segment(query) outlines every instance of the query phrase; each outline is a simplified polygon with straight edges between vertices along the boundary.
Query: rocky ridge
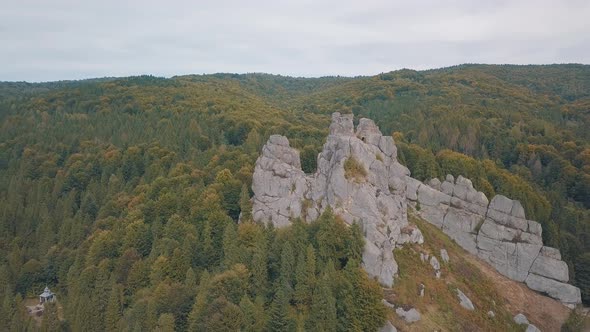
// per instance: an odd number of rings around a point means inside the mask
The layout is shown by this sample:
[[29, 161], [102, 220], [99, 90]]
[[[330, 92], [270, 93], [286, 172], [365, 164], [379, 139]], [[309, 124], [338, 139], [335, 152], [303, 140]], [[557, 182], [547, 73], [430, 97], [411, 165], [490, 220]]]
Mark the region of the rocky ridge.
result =
[[[567, 265], [563, 262], [557, 249], [543, 246], [540, 223], [526, 219], [521, 203], [498, 194], [490, 202], [484, 194], [474, 189], [470, 180], [460, 176], [456, 179], [449, 174], [444, 182], [434, 178], [426, 184], [410, 177], [410, 171], [397, 161], [397, 149], [391, 136], [384, 136], [372, 120], [361, 118], [355, 132], [352, 115], [333, 113], [330, 133], [317, 160], [317, 172], [308, 176], [301, 169], [299, 152], [289, 146], [288, 138], [278, 135], [271, 135], [255, 165], [253, 180], [253, 217], [255, 221], [271, 222], [277, 227], [289, 225], [291, 217], [313, 221], [329, 207], [348, 224], [359, 222], [367, 239], [363, 255], [363, 267], [384, 286], [391, 286], [398, 269], [393, 254], [393, 247], [406, 243], [423, 243], [423, 238], [419, 230], [407, 221], [408, 206], [413, 207], [422, 218], [435, 225], [470, 253], [483, 259], [505, 276], [527, 284], [530, 288], [546, 294], [570, 306], [581, 302], [579, 289], [566, 283], [569, 279]], [[345, 166], [351, 161], [363, 170], [360, 176], [351, 176]]]
[[[363, 257], [363, 266], [371, 276], [376, 277], [384, 286], [391, 286], [398, 268], [393, 256], [393, 249], [396, 245], [408, 242], [423, 242], [420, 230], [408, 224], [405, 178], [410, 174], [409, 170], [397, 161], [397, 151], [392, 137], [382, 135], [378, 127], [370, 119], [361, 119], [355, 133], [352, 115], [342, 115], [336, 112], [332, 117], [330, 133], [319, 156], [316, 174], [306, 175], [301, 169], [298, 151], [290, 147], [287, 137], [276, 135], [270, 137], [256, 163], [253, 178], [253, 219], [259, 221], [271, 222], [278, 227], [288, 225], [290, 218], [301, 218], [307, 221], [315, 220], [329, 206], [334, 213], [350, 224], [359, 222], [365, 235], [366, 241]], [[345, 174], [345, 162], [352, 160], [365, 170], [363, 176], [353, 178]]]
[[408, 176], [406, 180], [409, 205], [415, 208], [421, 217], [439, 228], [458, 243], [462, 248], [486, 261], [500, 273], [513, 280], [526, 283], [528, 287], [554, 298], [569, 306], [581, 303], [581, 296], [578, 288], [568, 284], [569, 276], [567, 264], [562, 260], [558, 249], [542, 245], [542, 227], [538, 222], [526, 219], [524, 209], [519, 201], [510, 199], [502, 195], [495, 195], [490, 202], [484, 194], [474, 189], [471, 181], [461, 176], [455, 179], [452, 175], [448, 175], [442, 184], [439, 179], [432, 179], [425, 184]]

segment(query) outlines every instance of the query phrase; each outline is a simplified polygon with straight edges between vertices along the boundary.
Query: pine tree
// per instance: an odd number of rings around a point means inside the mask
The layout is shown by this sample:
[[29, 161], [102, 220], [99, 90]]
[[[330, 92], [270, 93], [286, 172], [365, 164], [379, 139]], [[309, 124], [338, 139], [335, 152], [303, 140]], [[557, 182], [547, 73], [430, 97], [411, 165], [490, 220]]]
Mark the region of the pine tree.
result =
[[60, 331], [60, 321], [58, 315], [57, 304], [48, 302], [44, 304], [43, 318], [40, 331], [45, 332], [49, 332]]
[[192, 291], [196, 289], [197, 285], [197, 277], [193, 269], [192, 268], [188, 268], [184, 282], [184, 283], [187, 288]]
[[229, 301], [224, 297], [219, 297], [212, 302], [208, 311], [209, 311], [206, 322], [206, 331], [218, 332], [229, 331], [239, 331], [244, 324], [244, 315], [240, 308], [240, 307]]
[[289, 331], [290, 322], [289, 313], [289, 292], [290, 294], [289, 286], [283, 282], [279, 285], [274, 297], [270, 308], [268, 324], [267, 326], [268, 330], [281, 332], [282, 331]]
[[256, 296], [261, 296], [266, 298], [267, 294], [268, 280], [268, 268], [267, 263], [268, 260], [265, 240], [263, 237], [256, 245], [253, 251], [253, 254], [251, 268], [251, 279], [253, 291]]
[[18, 294], [17, 292], [12, 303], [15, 307], [12, 307], [12, 315], [10, 319], [10, 331], [29, 331], [32, 326], [33, 322], [26, 314], [22, 309], [24, 306], [22, 298], [19, 292]]
[[76, 307], [74, 308], [75, 312], [75, 316], [73, 322], [72, 329], [80, 331], [97, 331], [96, 326], [101, 326], [104, 322], [104, 318], [101, 322], [97, 322], [97, 316], [98, 304], [91, 295], [89, 299], [88, 293], [93, 294], [97, 273], [98, 275], [98, 269], [94, 266], [90, 266], [83, 270], [77, 281], [77, 292], [74, 292], [73, 297], [77, 297]]
[[175, 281], [181, 282], [185, 279], [187, 271], [190, 266], [190, 262], [188, 257], [188, 253], [184, 251], [179, 248], [175, 248], [173, 252], [172, 256], [169, 262], [169, 274], [171, 278]]
[[311, 330], [320, 331], [335, 331], [337, 326], [336, 301], [330, 286], [330, 280], [328, 279], [328, 275], [324, 274], [313, 291], [311, 307], [307, 323], [307, 328]]
[[202, 253], [201, 257], [200, 266], [205, 267], [205, 268], [213, 265], [216, 256], [214, 251], [213, 242], [213, 237], [211, 223], [210, 218], [207, 218], [204, 222], [204, 224], [201, 232], [200, 249], [199, 251]]
[[362, 258], [362, 253], [364, 246], [364, 238], [361, 227], [359, 223], [355, 222], [350, 228], [351, 235], [347, 241], [346, 246], [347, 256], [348, 260], [354, 260], [357, 262], [361, 262]]
[[382, 292], [381, 288], [378, 283], [367, 276], [366, 272], [361, 269], [358, 264], [354, 263], [345, 268], [345, 276], [352, 286], [352, 304], [348, 307], [347, 314], [350, 323], [356, 329], [365, 331], [370, 330], [377, 330], [383, 325], [386, 315], [385, 307], [381, 304]]
[[295, 279], [296, 281], [294, 298], [299, 307], [308, 306], [311, 302], [311, 295], [315, 285], [315, 276], [316, 268], [315, 255], [313, 247], [309, 245], [305, 253], [301, 253], [298, 260], [295, 275]]
[[114, 332], [119, 330], [119, 321], [122, 316], [121, 293], [120, 286], [117, 284], [112, 284], [111, 291], [109, 297], [105, 315], [105, 325], [106, 331], [112, 331]]
[[201, 275], [200, 281], [197, 292], [196, 298], [191, 311], [189, 315], [189, 331], [200, 331], [204, 330], [204, 315], [207, 309], [207, 302], [210, 290], [210, 275], [206, 269]]
[[244, 322], [242, 330], [246, 332], [254, 332], [263, 330], [265, 322], [266, 322], [264, 312], [264, 300], [260, 297], [257, 298], [255, 302], [252, 302], [249, 297], [245, 296], [241, 299], [239, 306], [242, 311], [244, 315]]
[[[0, 303], [0, 326], [10, 326], [10, 322], [13, 315], [14, 307], [13, 300], [14, 302], [14, 297], [8, 289], [6, 289], [3, 296], [2, 303]], [[4, 282], [4, 288], [8, 288], [8, 284]]]
[[156, 328], [154, 330], [158, 332], [174, 332], [175, 328], [174, 322], [174, 317], [172, 314], [168, 313], [165, 313], [161, 314], [158, 320]]
[[281, 254], [281, 261], [279, 278], [279, 282], [281, 286], [285, 286], [285, 296], [290, 300], [292, 294], [293, 288], [293, 281], [295, 266], [295, 261], [294, 256], [290, 242], [286, 242], [283, 247]]
[[240, 263], [240, 249], [238, 246], [238, 236], [235, 223], [229, 222], [226, 227], [223, 236], [223, 264], [225, 268], [231, 268], [235, 264]]
[[111, 293], [111, 289], [113, 285], [110, 274], [110, 261], [105, 259], [99, 265], [94, 288], [90, 301], [94, 303], [95, 310], [98, 310], [94, 314], [97, 320], [94, 324], [94, 328], [99, 331], [105, 331], [105, 314], [110, 297], [106, 295]]
[[125, 293], [127, 295], [132, 295], [138, 290], [148, 285], [150, 280], [149, 277], [149, 272], [147, 263], [143, 260], [139, 260], [133, 264], [129, 272], [127, 279]]
[[239, 202], [241, 212], [240, 219], [241, 222], [251, 222], [252, 220], [252, 204], [250, 201], [250, 197], [248, 188], [245, 183], [244, 185], [243, 183], [241, 190]]

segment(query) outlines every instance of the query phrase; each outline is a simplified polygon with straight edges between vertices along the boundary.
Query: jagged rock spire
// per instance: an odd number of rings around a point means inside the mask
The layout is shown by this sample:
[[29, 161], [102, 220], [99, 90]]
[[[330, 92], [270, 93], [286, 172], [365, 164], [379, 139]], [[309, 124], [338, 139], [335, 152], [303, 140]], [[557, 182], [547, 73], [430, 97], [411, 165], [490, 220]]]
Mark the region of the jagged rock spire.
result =
[[[315, 220], [328, 206], [348, 223], [360, 222], [367, 239], [363, 256], [363, 264], [368, 273], [377, 278], [384, 286], [391, 286], [397, 269], [392, 250], [397, 244], [423, 241], [421, 234], [417, 228], [408, 226], [404, 177], [409, 175], [409, 170], [397, 162], [397, 151], [392, 137], [383, 135], [373, 121], [368, 119], [361, 119], [355, 133], [352, 114], [333, 113], [330, 134], [318, 158], [318, 169], [314, 175], [306, 176], [296, 160], [300, 154], [294, 149], [289, 147], [288, 140], [281, 136], [271, 136], [256, 163], [253, 179], [254, 202], [253, 215], [255, 220], [270, 222], [279, 227], [288, 225], [291, 218], [301, 217], [308, 221]], [[349, 159], [353, 159], [365, 172], [362, 179], [352, 179], [347, 177], [344, 165]]]

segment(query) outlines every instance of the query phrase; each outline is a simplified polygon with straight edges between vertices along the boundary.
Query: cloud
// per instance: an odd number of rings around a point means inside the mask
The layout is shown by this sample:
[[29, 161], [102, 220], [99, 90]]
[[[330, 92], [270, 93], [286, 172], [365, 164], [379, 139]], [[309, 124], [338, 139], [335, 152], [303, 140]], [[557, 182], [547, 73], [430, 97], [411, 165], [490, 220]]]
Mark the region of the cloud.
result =
[[590, 63], [590, 26], [586, 23], [590, 14], [590, 1], [519, 0], [515, 1], [439, 1], [431, 0], [409, 1], [313, 1], [309, 0], [291, 1], [138, 1], [104, 0], [99, 2], [25, 0], [3, 5], [0, 15], [0, 40], [4, 48], [0, 55], [0, 80], [20, 80], [37, 81], [145, 74], [168, 76], [195, 73], [236, 72], [265, 72], [298, 76], [349, 75], [369, 75], [401, 68], [425, 69], [464, 63]]

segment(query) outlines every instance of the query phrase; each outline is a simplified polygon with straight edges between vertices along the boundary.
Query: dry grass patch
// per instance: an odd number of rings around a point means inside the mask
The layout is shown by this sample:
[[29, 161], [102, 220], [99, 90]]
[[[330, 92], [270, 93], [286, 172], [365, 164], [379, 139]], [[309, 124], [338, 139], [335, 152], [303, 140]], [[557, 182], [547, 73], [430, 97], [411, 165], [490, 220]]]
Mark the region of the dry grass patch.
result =
[[367, 176], [367, 172], [362, 164], [358, 160], [353, 157], [348, 157], [344, 164], [345, 178], [350, 181], [353, 181], [359, 183], [365, 181]]
[[[425, 331], [429, 330], [456, 331], [524, 331], [523, 327], [517, 325], [513, 322], [511, 313], [506, 309], [505, 302], [498, 293], [494, 282], [483, 273], [474, 265], [464, 259], [464, 255], [469, 255], [436, 227], [410, 215], [410, 220], [419, 227], [425, 238], [424, 244], [409, 246], [394, 251], [395, 258], [399, 266], [399, 275], [392, 290], [384, 297], [399, 306], [410, 306], [415, 308], [422, 314], [422, 319], [414, 324], [408, 325], [400, 319], [392, 312], [390, 316], [391, 321], [403, 331]], [[441, 263], [442, 278], [437, 279], [431, 264], [420, 261], [420, 253], [425, 253], [436, 256]], [[477, 310], [470, 311], [460, 306], [456, 289], [460, 289], [468, 296]], [[440, 254], [440, 248], [445, 248], [448, 252], [451, 259], [448, 264], [443, 263]], [[419, 292], [420, 284], [425, 284], [425, 295], [420, 297]], [[495, 318], [490, 318], [487, 314], [490, 310], [495, 312]]]

